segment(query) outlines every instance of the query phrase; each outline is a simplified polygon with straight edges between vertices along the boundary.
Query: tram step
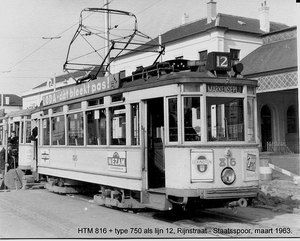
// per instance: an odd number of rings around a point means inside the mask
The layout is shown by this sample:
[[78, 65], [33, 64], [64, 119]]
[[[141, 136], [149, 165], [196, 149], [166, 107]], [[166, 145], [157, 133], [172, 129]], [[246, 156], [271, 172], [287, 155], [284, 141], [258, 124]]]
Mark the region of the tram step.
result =
[[160, 210], [162, 211], [167, 210], [171, 210], [172, 208], [172, 204], [166, 199], [166, 195], [164, 191], [163, 193], [162, 190], [158, 190], [152, 189], [153, 190], [148, 190], [148, 203], [144, 203], [145, 207], [152, 209]]

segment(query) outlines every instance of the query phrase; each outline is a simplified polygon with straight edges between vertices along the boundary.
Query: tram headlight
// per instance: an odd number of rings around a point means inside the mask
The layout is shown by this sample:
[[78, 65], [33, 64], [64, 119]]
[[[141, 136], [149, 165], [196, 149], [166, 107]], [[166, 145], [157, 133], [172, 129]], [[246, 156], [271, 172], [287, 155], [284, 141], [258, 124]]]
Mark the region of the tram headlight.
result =
[[236, 179], [236, 175], [233, 169], [229, 167], [227, 167], [222, 171], [221, 176], [222, 182], [227, 185], [231, 185], [235, 180]]

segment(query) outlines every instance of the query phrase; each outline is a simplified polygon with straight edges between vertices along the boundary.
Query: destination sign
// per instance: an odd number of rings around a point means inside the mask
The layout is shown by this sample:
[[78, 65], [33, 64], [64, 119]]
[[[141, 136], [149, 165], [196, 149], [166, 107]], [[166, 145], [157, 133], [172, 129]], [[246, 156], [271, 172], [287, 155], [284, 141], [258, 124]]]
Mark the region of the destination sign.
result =
[[240, 86], [236, 86], [220, 85], [207, 85], [207, 92], [225, 93], [242, 93], [242, 87]]
[[86, 96], [92, 94], [94, 94], [119, 88], [119, 74], [114, 74], [116, 75], [112, 75], [103, 77], [98, 77], [97, 79], [74, 86], [70, 87], [67, 87], [49, 94], [44, 96], [43, 97], [43, 105], [45, 106], [62, 102], [64, 101], [73, 99]]

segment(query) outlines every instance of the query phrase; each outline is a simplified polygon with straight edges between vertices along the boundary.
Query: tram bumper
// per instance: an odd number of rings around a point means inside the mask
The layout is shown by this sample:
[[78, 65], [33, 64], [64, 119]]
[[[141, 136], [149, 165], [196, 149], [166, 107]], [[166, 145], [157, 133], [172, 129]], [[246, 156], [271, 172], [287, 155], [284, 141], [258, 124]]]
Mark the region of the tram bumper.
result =
[[241, 198], [245, 198], [256, 197], [259, 191], [259, 187], [257, 186], [248, 186], [248, 187], [228, 188], [217, 188], [204, 190], [200, 190], [199, 197], [202, 199], [222, 199]]
[[186, 204], [189, 198], [196, 198], [199, 200], [220, 200], [224, 201], [228, 200], [227, 204], [228, 202], [232, 206], [244, 206], [244, 199], [257, 197], [259, 190], [259, 186], [248, 186], [246, 187], [236, 187], [220, 188], [198, 189], [167, 189], [167, 197], [171, 202], [175, 203]]

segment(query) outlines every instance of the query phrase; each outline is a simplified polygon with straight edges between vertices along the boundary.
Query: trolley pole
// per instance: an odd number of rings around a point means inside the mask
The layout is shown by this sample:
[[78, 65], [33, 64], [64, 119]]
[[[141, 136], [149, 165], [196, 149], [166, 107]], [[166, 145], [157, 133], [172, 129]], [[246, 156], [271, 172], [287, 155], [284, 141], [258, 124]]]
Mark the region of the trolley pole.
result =
[[106, 14], [105, 12], [105, 17], [104, 21], [105, 25], [105, 42], [106, 40], [105, 46], [106, 64], [106, 76], [108, 76], [110, 72], [110, 65], [109, 67], [110, 59], [109, 48], [110, 44], [109, 33], [110, 29], [109, 28], [109, 11], [108, 13], [109, 5], [109, 0], [105, 0], [105, 7], [107, 10]]

